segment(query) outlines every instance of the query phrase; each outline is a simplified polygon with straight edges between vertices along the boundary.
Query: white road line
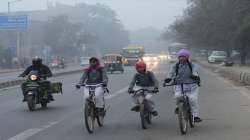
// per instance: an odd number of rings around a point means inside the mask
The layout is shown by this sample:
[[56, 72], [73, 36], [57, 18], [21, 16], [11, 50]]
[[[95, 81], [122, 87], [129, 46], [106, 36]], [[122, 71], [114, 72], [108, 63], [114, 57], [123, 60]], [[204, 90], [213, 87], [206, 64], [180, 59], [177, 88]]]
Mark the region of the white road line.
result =
[[111, 99], [127, 91], [128, 90], [128, 86], [124, 87], [126, 88], [121, 89], [118, 91], [105, 97], [105, 99]]
[[17, 135], [6, 140], [25, 140], [42, 131], [56, 124], [57, 124], [62, 121], [62, 120], [60, 121], [50, 122], [49, 124], [41, 127], [42, 128], [37, 128], [29, 129], [21, 133], [20, 133]]
[[[26, 130], [6, 140], [25, 140], [33, 136], [42, 131], [43, 131], [48, 128], [52, 127], [52, 126], [57, 124], [63, 121], [65, 119], [61, 119], [63, 120], [51, 122], [47, 125], [42, 126], [39, 128], [34, 128]], [[127, 91], [128, 87], [127, 85], [126, 87], [119, 90], [112, 94], [105, 97], [105, 99], [111, 99]]]
[[20, 88], [20, 85], [15, 86], [6, 88], [0, 89], [0, 91], [4, 91], [7, 90]]

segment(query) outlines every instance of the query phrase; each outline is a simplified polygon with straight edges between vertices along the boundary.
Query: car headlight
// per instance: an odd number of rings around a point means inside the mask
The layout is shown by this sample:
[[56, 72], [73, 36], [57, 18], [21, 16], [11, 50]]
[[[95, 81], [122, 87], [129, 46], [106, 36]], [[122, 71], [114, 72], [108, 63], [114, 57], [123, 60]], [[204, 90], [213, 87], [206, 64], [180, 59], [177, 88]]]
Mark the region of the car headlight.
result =
[[150, 61], [150, 58], [148, 57], [143, 57], [143, 60], [146, 61]]
[[209, 57], [209, 60], [215, 60], [215, 58], [211, 57]]
[[37, 76], [36, 75], [32, 75], [31, 74], [30, 79], [33, 81], [37, 80]]

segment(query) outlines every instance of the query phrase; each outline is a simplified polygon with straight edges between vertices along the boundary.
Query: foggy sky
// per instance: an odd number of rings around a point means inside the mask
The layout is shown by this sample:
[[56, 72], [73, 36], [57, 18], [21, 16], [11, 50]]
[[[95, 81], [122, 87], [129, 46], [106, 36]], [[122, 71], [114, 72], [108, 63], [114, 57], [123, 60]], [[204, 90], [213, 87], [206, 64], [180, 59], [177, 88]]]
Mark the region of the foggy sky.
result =
[[[175, 20], [176, 16], [180, 16], [187, 5], [186, 0], [22, 0], [21, 2], [13, 3], [11, 5], [11, 11], [24, 10], [30, 10], [47, 9], [47, 1], [56, 1], [62, 3], [69, 4], [73, 5], [77, 3], [83, 2], [91, 4], [99, 3], [103, 3], [109, 6], [117, 12], [118, 19], [120, 19], [127, 29], [133, 30], [150, 26], [160, 29], [164, 28], [170, 24]], [[0, 11], [2, 12], [7, 11], [7, 2], [12, 0], [0, 0]]]

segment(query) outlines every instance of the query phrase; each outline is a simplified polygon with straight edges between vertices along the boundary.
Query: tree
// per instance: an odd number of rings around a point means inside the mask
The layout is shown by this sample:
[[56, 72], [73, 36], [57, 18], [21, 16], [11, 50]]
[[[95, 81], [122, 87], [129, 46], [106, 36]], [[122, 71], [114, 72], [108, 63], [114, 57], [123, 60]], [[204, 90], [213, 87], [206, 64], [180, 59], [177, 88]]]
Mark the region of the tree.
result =
[[[174, 24], [170, 26], [169, 30], [167, 32], [171, 31], [176, 35], [177, 39], [192, 46], [204, 47], [208, 49], [218, 49], [227, 51], [229, 55], [231, 50], [236, 48], [243, 49], [242, 46], [246, 46], [243, 48], [249, 48], [247, 47], [243, 41], [241, 46], [235, 47], [236, 43], [243, 40], [241, 39], [249, 35], [244, 33], [247, 28], [249, 21], [245, 21], [245, 18], [249, 16], [250, 10], [250, 0], [188, 0], [191, 4], [186, 10], [183, 17], [177, 20], [176, 20]], [[245, 51], [241, 51], [242, 53], [246, 53]], [[241, 58], [247, 58], [243, 57]], [[243, 56], [247, 55], [242, 55]]]

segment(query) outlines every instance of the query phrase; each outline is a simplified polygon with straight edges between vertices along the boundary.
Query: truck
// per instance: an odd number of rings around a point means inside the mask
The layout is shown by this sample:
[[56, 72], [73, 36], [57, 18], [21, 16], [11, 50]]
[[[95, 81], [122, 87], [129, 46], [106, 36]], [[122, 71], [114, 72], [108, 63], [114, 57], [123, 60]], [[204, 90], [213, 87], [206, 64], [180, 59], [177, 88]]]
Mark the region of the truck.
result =
[[143, 55], [145, 54], [144, 47], [143, 45], [128, 45], [127, 47], [123, 48], [122, 53], [123, 58], [124, 56], [124, 65], [131, 66], [135, 65], [135, 64], [138, 60], [142, 60]]

